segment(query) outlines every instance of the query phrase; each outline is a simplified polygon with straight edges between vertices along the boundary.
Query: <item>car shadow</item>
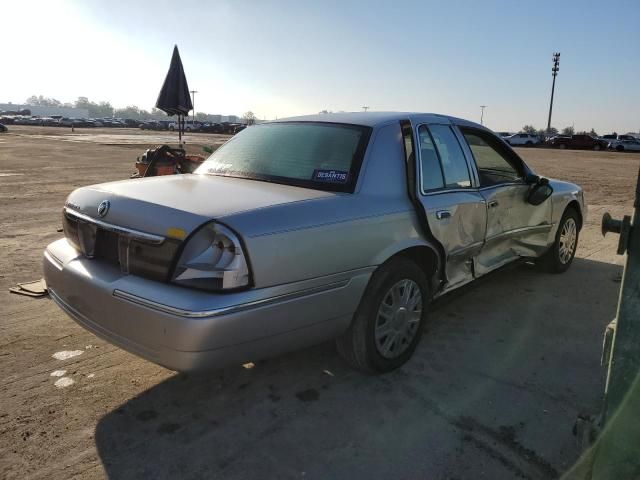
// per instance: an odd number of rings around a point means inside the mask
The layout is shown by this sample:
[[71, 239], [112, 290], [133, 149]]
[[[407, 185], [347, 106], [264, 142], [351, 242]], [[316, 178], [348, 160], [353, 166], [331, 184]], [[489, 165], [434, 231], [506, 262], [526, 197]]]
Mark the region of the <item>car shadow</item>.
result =
[[615, 313], [621, 266], [576, 258], [573, 267], [563, 275], [542, 274], [528, 264], [495, 273], [486, 280], [440, 299], [433, 307], [427, 329], [412, 360], [395, 372], [378, 376], [361, 374], [349, 368], [337, 355], [331, 343], [264, 361], [205, 374], [176, 374], [105, 415], [98, 422], [94, 441], [108, 478], [465, 478], [474, 477], [480, 467], [488, 479], [510, 477], [553, 478], [570, 467], [580, 454], [570, 430], [578, 413], [596, 413], [603, 390], [603, 373], [599, 364], [603, 330]]

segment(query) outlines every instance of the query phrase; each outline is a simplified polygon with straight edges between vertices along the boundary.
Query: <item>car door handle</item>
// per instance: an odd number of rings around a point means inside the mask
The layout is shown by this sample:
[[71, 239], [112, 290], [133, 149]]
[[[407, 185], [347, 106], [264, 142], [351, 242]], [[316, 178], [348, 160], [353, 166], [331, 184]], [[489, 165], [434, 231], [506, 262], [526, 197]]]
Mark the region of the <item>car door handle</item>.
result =
[[494, 208], [498, 206], [499, 204], [500, 203], [496, 200], [493, 200], [488, 203], [488, 208]]
[[436, 218], [440, 220], [447, 219], [451, 217], [451, 212], [446, 210], [436, 211]]

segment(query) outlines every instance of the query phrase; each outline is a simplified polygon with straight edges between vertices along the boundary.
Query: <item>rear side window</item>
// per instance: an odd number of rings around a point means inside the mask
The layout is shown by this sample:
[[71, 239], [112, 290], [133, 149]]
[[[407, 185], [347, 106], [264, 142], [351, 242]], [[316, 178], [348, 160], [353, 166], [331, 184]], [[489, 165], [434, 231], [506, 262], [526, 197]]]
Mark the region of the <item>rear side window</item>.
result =
[[440, 162], [431, 136], [426, 126], [420, 126], [418, 135], [419, 139], [420, 156], [422, 177], [422, 191], [434, 190], [444, 188], [444, 178]]
[[420, 150], [422, 170], [422, 187], [423, 191], [447, 188], [466, 188], [471, 187], [471, 179], [465, 158], [457, 138], [449, 126], [443, 125], [434, 125], [428, 126], [422, 125], [419, 129]]

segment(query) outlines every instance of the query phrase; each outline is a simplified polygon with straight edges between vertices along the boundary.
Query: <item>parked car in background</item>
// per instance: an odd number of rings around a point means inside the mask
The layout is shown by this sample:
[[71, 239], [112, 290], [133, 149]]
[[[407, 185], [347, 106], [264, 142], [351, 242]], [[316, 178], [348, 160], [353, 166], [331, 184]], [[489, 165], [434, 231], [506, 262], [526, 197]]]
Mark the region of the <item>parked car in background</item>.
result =
[[220, 134], [224, 133], [224, 126], [219, 123], [205, 123], [200, 126], [199, 132], [206, 133], [213, 133]]
[[[199, 131], [200, 128], [202, 124], [202, 122], [189, 120], [190, 121], [185, 121], [184, 125], [184, 129], [186, 132]], [[178, 126], [177, 121], [176, 121], [169, 123], [168, 129], [173, 131], [178, 129]]]
[[67, 117], [63, 117], [58, 120], [58, 124], [61, 126], [67, 127], [71, 127], [74, 123], [74, 119]]
[[614, 141], [609, 144], [610, 148], [620, 152], [627, 151], [640, 151], [640, 140], [633, 137], [631, 139], [619, 140]]
[[504, 131], [502, 132], [495, 132], [499, 137], [504, 138], [509, 137], [513, 135], [513, 133]]
[[137, 128], [141, 125], [142, 121], [141, 120], [131, 119], [124, 119], [124, 121], [123, 121], [125, 126], [131, 128]]
[[541, 143], [539, 136], [535, 134], [525, 133], [518, 133], [510, 136], [504, 137], [504, 140], [511, 145], [514, 146], [522, 145], [527, 146], [532, 146]]
[[8, 131], [8, 128], [4, 125], [0, 123], [0, 132], [4, 132], [3, 133]]
[[56, 126], [58, 122], [57, 120], [51, 117], [42, 117], [40, 120], [40, 125], [45, 126]]
[[585, 134], [577, 134], [569, 136], [557, 136], [552, 138], [549, 143], [551, 147], [563, 149], [569, 148], [572, 149], [588, 149], [597, 150], [606, 149], [608, 146], [608, 142], [604, 140]]
[[168, 368], [185, 371], [242, 364], [336, 338], [339, 351], [354, 368], [381, 373], [399, 367], [409, 359], [419, 342], [432, 300], [518, 259], [533, 259], [548, 272], [565, 272], [573, 261], [587, 208], [579, 185], [537, 176], [515, 151], [485, 127], [462, 119], [433, 114], [360, 112], [299, 117], [251, 126], [218, 149], [192, 175], [173, 175], [115, 182], [80, 188], [70, 194], [63, 209], [64, 238], [49, 244], [44, 253], [44, 274], [51, 298], [80, 325], [114, 344]]
[[612, 142], [616, 141], [618, 138], [617, 134], [608, 134], [598, 137], [598, 138], [608, 143], [609, 144]]
[[139, 126], [139, 128], [145, 130], [165, 130], [165, 126], [161, 123], [160, 122], [151, 120], [152, 121], [148, 121], [142, 122]]
[[638, 138], [632, 135], [626, 134], [622, 134], [624, 135], [618, 135], [618, 140], [629, 140], [634, 141], [632, 140], [637, 140]]

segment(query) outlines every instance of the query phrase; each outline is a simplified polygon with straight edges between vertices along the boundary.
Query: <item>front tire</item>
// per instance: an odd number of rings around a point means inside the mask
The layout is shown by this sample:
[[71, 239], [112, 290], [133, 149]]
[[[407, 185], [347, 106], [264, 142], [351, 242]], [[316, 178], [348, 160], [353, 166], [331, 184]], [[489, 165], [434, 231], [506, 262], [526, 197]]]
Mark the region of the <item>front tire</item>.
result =
[[409, 360], [418, 344], [425, 324], [426, 308], [430, 298], [428, 278], [423, 270], [413, 261], [407, 258], [397, 257], [383, 264], [373, 275], [367, 287], [349, 328], [336, 342], [338, 351], [345, 360], [356, 369], [371, 373], [382, 373], [391, 371], [401, 366]]
[[565, 149], [568, 147], [564, 144], [560, 144], [559, 147], [561, 149]]
[[620, 145], [619, 145], [614, 149], [619, 152], [623, 152], [624, 150], [624, 146]]
[[594, 151], [598, 151], [601, 150], [601, 146], [599, 144], [595, 144], [597, 145], [594, 145], [593, 149]]
[[569, 207], [565, 211], [560, 222], [553, 245], [537, 262], [542, 269], [550, 273], [563, 273], [569, 268], [575, 256], [578, 244], [580, 219], [577, 211], [573, 207]]

